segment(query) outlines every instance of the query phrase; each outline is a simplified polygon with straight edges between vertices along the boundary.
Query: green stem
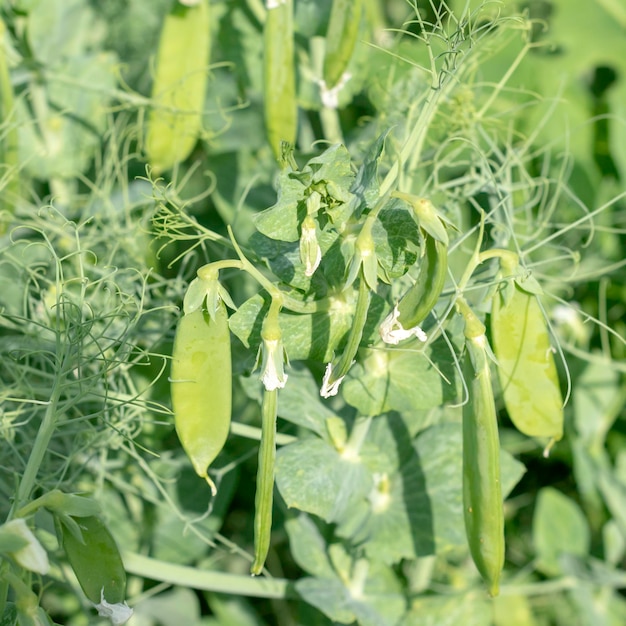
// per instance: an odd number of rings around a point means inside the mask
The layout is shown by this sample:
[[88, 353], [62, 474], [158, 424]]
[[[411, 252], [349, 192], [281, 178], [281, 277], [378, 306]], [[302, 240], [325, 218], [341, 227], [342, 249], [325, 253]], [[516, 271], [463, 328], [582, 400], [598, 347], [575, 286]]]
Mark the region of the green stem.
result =
[[254, 534], [255, 557], [251, 570], [252, 575], [257, 575], [261, 573], [269, 550], [271, 534], [273, 499], [275, 456], [276, 452], [276, 424], [278, 391], [276, 389], [269, 391], [265, 390], [263, 395], [262, 416], [262, 433], [259, 451], [259, 462], [257, 476], [255, 503]]
[[228, 225], [228, 231], [233, 245], [240, 261], [234, 260], [225, 260], [215, 262], [215, 266], [221, 269], [228, 267], [240, 269], [246, 272], [254, 278], [268, 293], [273, 300], [281, 300], [281, 307], [297, 313], [308, 314], [324, 311], [329, 309], [331, 301], [328, 297], [314, 302], [303, 302], [295, 299], [289, 296], [282, 291], [270, 280], [266, 277], [246, 258], [234, 237], [231, 227]]
[[[61, 384], [57, 377], [53, 388], [53, 392], [33, 445], [26, 467], [22, 475], [8, 519], [11, 519], [13, 512], [23, 507], [33, 490], [35, 485], [37, 475], [57, 425], [57, 406], [59, 401]], [[65, 371], [62, 367], [60, 371]]]
[[123, 560], [127, 573], [153, 580], [167, 582], [177, 586], [228, 594], [234, 594], [251, 597], [277, 599], [287, 598], [296, 596], [295, 592], [291, 590], [289, 580], [273, 578], [252, 578], [248, 576], [206, 570], [195, 567], [182, 566], [144, 556], [133, 552], [123, 553]]
[[349, 439], [344, 449], [342, 454], [344, 457], [357, 458], [369, 431], [373, 417], [364, 417], [357, 418], [350, 434]]
[[333, 144], [341, 143], [342, 145], [344, 142], [339, 116], [337, 109], [323, 106], [320, 111], [320, 119], [324, 135], [327, 141]]

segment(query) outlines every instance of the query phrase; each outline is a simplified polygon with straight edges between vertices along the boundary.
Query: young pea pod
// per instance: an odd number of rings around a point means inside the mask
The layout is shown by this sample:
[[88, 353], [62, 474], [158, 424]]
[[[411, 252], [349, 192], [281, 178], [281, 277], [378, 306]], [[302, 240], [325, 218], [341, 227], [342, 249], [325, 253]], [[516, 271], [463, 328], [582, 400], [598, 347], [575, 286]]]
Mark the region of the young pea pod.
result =
[[226, 307], [220, 298], [215, 304], [215, 314], [213, 318], [200, 307], [181, 317], [175, 336], [171, 373], [171, 395], [177, 435], [197, 474], [206, 479], [215, 494], [215, 487], [207, 474], [208, 467], [222, 449], [227, 439], [231, 421], [232, 383], [230, 336]]
[[149, 163], [157, 174], [170, 168], [187, 158], [195, 145], [201, 130], [203, 110], [208, 79], [207, 66], [209, 60], [210, 44], [209, 0], [201, 0], [192, 6], [184, 6], [177, 1], [165, 19], [160, 38], [156, 62], [156, 71], [152, 89], [152, 97], [154, 108], [150, 110], [145, 148]]
[[499, 378], [507, 411], [511, 420], [519, 431], [529, 436], [551, 438], [552, 442], [560, 440], [563, 433], [563, 401], [546, 322], [535, 294], [523, 290], [513, 279], [508, 279], [492, 300], [490, 327]]
[[73, 524], [66, 524], [61, 516], [57, 518], [57, 527], [59, 534], [59, 541], [85, 595], [96, 607], [100, 615], [109, 617], [114, 624], [124, 624], [130, 617], [133, 611], [125, 604], [126, 584], [126, 574], [117, 544], [102, 519], [96, 515], [77, 518], [69, 518]]
[[504, 563], [505, 544], [503, 502], [500, 477], [500, 449], [497, 420], [488, 355], [489, 350], [484, 326], [476, 317], [462, 297], [458, 302], [459, 309], [465, 318], [466, 324], [465, 330], [466, 344], [465, 372], [468, 383], [469, 398], [463, 408], [463, 507], [466, 532], [472, 558], [485, 582], [491, 597], [499, 594], [499, 582]]
[[407, 291], [381, 325], [379, 331], [384, 343], [395, 344], [414, 335], [423, 342], [428, 338], [419, 326], [433, 309], [442, 293], [447, 276], [448, 265], [447, 250], [449, 241], [446, 229], [447, 220], [442, 216], [429, 200], [397, 191], [391, 195], [406, 202], [411, 206], [423, 243], [417, 279], [413, 286]]
[[269, 549], [271, 533], [274, 483], [275, 475], [277, 400], [278, 389], [269, 390], [265, 389], [263, 393], [262, 412], [262, 434], [258, 458], [258, 467], [255, 500], [254, 535], [255, 558], [251, 568], [251, 575], [258, 575], [262, 572]]
[[425, 233], [424, 237], [425, 252], [421, 260], [417, 278], [415, 284], [408, 290], [381, 325], [380, 332], [383, 341], [390, 344], [396, 344], [401, 340], [414, 335], [423, 341], [427, 339], [419, 326], [433, 309], [437, 302], [443, 290], [447, 275], [447, 248], [445, 244]]
[[264, 387], [262, 406], [262, 431], [258, 459], [258, 467], [255, 500], [254, 537], [255, 558], [251, 568], [251, 575], [261, 574], [269, 550], [271, 534], [274, 483], [275, 479], [276, 428], [278, 389], [284, 387], [288, 377], [284, 372], [285, 357], [282, 340], [282, 333], [279, 322], [279, 315], [282, 304], [280, 298], [273, 298], [268, 313], [263, 322], [261, 332], [262, 342], [261, 353], [262, 367], [261, 377]]
[[337, 394], [341, 383], [354, 362], [362, 337], [371, 298], [370, 289], [365, 278], [364, 270], [361, 270], [355, 314], [348, 338], [346, 346], [342, 354], [327, 365], [323, 379], [320, 395], [326, 399]]
[[295, 81], [293, 16], [293, 7], [292, 0], [266, 0], [267, 12], [264, 28], [264, 88], [266, 129], [269, 143], [277, 159], [282, 155], [281, 142], [295, 143], [297, 128], [297, 113]]
[[0, 196], [0, 235], [4, 233], [10, 216], [14, 212], [14, 208], [19, 192], [18, 130], [15, 120], [15, 112], [13, 88], [11, 83], [9, 69], [5, 51], [5, 39], [8, 35], [4, 22], [0, 18], [0, 122], [4, 126], [0, 135], [0, 163], [2, 167], [0, 171], [0, 181], [2, 185]]
[[327, 89], [331, 89], [339, 83], [345, 72], [354, 50], [357, 39], [362, 9], [363, 0], [333, 0], [326, 37], [326, 48], [323, 71], [325, 85]]

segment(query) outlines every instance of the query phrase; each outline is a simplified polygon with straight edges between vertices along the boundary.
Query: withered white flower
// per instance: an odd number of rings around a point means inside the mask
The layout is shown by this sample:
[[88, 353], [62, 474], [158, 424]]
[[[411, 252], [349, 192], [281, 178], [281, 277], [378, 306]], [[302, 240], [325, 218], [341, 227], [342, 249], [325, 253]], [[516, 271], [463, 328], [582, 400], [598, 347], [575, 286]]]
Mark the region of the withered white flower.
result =
[[305, 266], [305, 274], [308, 278], [313, 275], [320, 263], [322, 258], [321, 249], [318, 242], [315, 221], [310, 215], [307, 215], [303, 221], [302, 225], [300, 241], [300, 256], [302, 261]]
[[97, 611], [99, 616], [108, 618], [114, 626], [120, 626], [126, 623], [133, 614], [133, 610], [125, 602], [112, 604], [107, 602], [104, 597], [104, 588], [101, 591], [101, 602], [94, 605]]
[[261, 349], [262, 353], [261, 379], [267, 391], [284, 388], [289, 375], [284, 373], [284, 364], [285, 358], [283, 344], [281, 339], [264, 339]]
[[381, 324], [379, 328], [379, 332], [382, 339], [386, 344], [396, 345], [401, 341], [414, 336], [422, 342], [427, 342], [427, 334], [418, 326], [408, 329], [404, 329], [398, 318], [400, 313], [396, 304], [393, 310], [385, 319]]
[[328, 363], [326, 368], [320, 393], [322, 397], [326, 398], [334, 396], [338, 393], [339, 387], [345, 376], [340, 377], [332, 383], [329, 384], [330, 379], [332, 374], [332, 364]]

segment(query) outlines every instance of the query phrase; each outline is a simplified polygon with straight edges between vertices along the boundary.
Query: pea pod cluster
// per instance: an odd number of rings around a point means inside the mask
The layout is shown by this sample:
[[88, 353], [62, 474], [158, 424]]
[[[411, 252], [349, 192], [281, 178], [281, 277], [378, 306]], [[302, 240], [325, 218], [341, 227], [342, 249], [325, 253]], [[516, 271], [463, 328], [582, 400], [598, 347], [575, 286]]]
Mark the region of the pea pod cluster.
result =
[[463, 408], [463, 505], [465, 526], [471, 555], [492, 596], [498, 595], [500, 578], [504, 563], [505, 546], [503, 502], [500, 475], [500, 449], [497, 418], [490, 369], [488, 344], [484, 326], [477, 318], [462, 297], [458, 302], [458, 306], [465, 319], [466, 354], [464, 363], [465, 377], [468, 384], [469, 397]]
[[208, 482], [215, 494], [215, 487], [207, 473], [208, 468], [224, 446], [230, 429], [232, 400], [232, 377], [230, 335], [227, 313], [223, 298], [207, 298], [210, 313], [200, 306], [183, 315], [177, 327], [173, 349], [171, 372], [171, 396], [177, 434], [197, 474]]
[[154, 106], [149, 115], [145, 149], [150, 165], [157, 174], [172, 167], [187, 158], [197, 141], [201, 130], [203, 110], [207, 86], [210, 39], [209, 0], [201, 0], [192, 6], [184, 6], [177, 1], [165, 19], [159, 40], [152, 94]]
[[536, 295], [523, 289], [517, 280], [511, 278], [503, 281], [492, 301], [490, 328], [504, 402], [510, 419], [519, 431], [529, 436], [550, 438], [553, 442], [560, 440], [563, 433], [563, 402], [547, 325]]

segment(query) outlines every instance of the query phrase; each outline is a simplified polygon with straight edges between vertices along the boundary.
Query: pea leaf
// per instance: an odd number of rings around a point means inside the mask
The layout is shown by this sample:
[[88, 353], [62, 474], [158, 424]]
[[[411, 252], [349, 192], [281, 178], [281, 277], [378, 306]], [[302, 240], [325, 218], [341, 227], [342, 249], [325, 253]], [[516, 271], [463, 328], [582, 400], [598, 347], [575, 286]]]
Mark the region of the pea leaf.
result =
[[304, 367], [292, 367], [287, 370], [289, 378], [285, 388], [281, 390], [278, 403], [278, 415], [282, 418], [311, 430], [322, 437], [326, 437], [326, 420], [336, 416], [320, 399], [319, 388], [310, 371]]
[[349, 202], [352, 196], [349, 191], [354, 179], [349, 152], [344, 146], [337, 144], [329, 148], [320, 155], [311, 159], [300, 171], [284, 170], [280, 173], [277, 182], [278, 200], [273, 206], [256, 215], [254, 221], [259, 232], [272, 239], [290, 242], [299, 241], [299, 225], [305, 214], [305, 201], [312, 190], [318, 191], [321, 195], [325, 213], [336, 223], [341, 223], [347, 220], [352, 211]]
[[405, 616], [398, 626], [457, 626], [461, 623], [465, 626], [491, 626], [493, 622], [493, 608], [491, 602], [486, 598], [473, 593], [466, 596], [457, 596], [453, 598], [428, 596], [416, 598], [412, 603], [411, 609]]
[[369, 566], [367, 578], [362, 591], [352, 591], [340, 578], [304, 578], [297, 581], [294, 586], [304, 600], [315, 606], [336, 623], [350, 624], [356, 620], [361, 626], [394, 626], [405, 611], [405, 601], [397, 578], [391, 569], [381, 564], [372, 562]]
[[432, 408], [440, 405], [457, 397], [457, 376], [450, 349], [443, 339], [438, 339], [423, 352], [417, 342], [406, 343], [401, 349], [372, 349], [366, 351], [362, 364], [356, 364], [349, 373], [343, 386], [343, 396], [346, 401], [360, 411], [364, 415], [376, 415], [390, 411], [409, 411]]
[[332, 522], [342, 517], [359, 500], [365, 498], [371, 487], [371, 475], [364, 463], [360, 460], [344, 458], [334, 447], [322, 440], [306, 438], [285, 446], [278, 451], [276, 459], [276, 484], [288, 507], [292, 507], [314, 514], [328, 522]]
[[[393, 414], [376, 420], [378, 428], [374, 429], [372, 443], [392, 461], [382, 465], [388, 472], [388, 489], [384, 493], [376, 483], [366, 497], [350, 507], [350, 516], [340, 521], [337, 530], [338, 534], [362, 546], [368, 557], [388, 564], [465, 547], [466, 541], [462, 511], [462, 441], [460, 423], [443, 423], [424, 430], [411, 446], [408, 430], [399, 415]], [[501, 472], [504, 494], [508, 493], [519, 480], [524, 471], [523, 466], [503, 450], [501, 457]]]
[[289, 537], [291, 554], [298, 565], [305, 571], [317, 578], [334, 578], [334, 572], [326, 551], [327, 545], [320, 531], [312, 519], [304, 513], [288, 518], [285, 523], [285, 528]]
[[115, 87], [114, 71], [115, 59], [111, 54], [102, 54], [74, 57], [66, 61], [63, 66], [63, 80], [51, 80], [47, 86], [47, 109], [33, 120], [23, 100], [18, 101], [17, 108], [21, 121], [19, 128], [21, 159], [30, 175], [42, 179], [59, 177], [70, 177], [82, 172], [87, 168], [101, 141], [100, 135], [106, 126], [106, 107], [109, 100], [107, 92]]
[[374, 239], [376, 258], [388, 278], [397, 278], [405, 274], [408, 270], [417, 260], [420, 242], [418, 229], [409, 211], [405, 207], [405, 203], [393, 198], [381, 211], [372, 231], [372, 235]]
[[[355, 293], [348, 291], [336, 297], [329, 310], [311, 314], [297, 314], [286, 311], [281, 312], [279, 319], [285, 349], [290, 360], [314, 359], [321, 362], [330, 362], [334, 356], [335, 350], [339, 349], [351, 326], [355, 308]], [[257, 348], [261, 341], [260, 334], [262, 323], [269, 306], [259, 294], [244, 303], [229, 319], [230, 330], [248, 347]], [[363, 335], [365, 341], [374, 334], [382, 318], [384, 309], [384, 300], [373, 294]]]
[[579, 506], [572, 500], [555, 489], [547, 487], [539, 491], [533, 522], [533, 541], [537, 555], [537, 564], [542, 571], [550, 575], [558, 575], [561, 571], [558, 559], [560, 555], [565, 554], [584, 556], [588, 553], [590, 545], [590, 531], [585, 517]]

